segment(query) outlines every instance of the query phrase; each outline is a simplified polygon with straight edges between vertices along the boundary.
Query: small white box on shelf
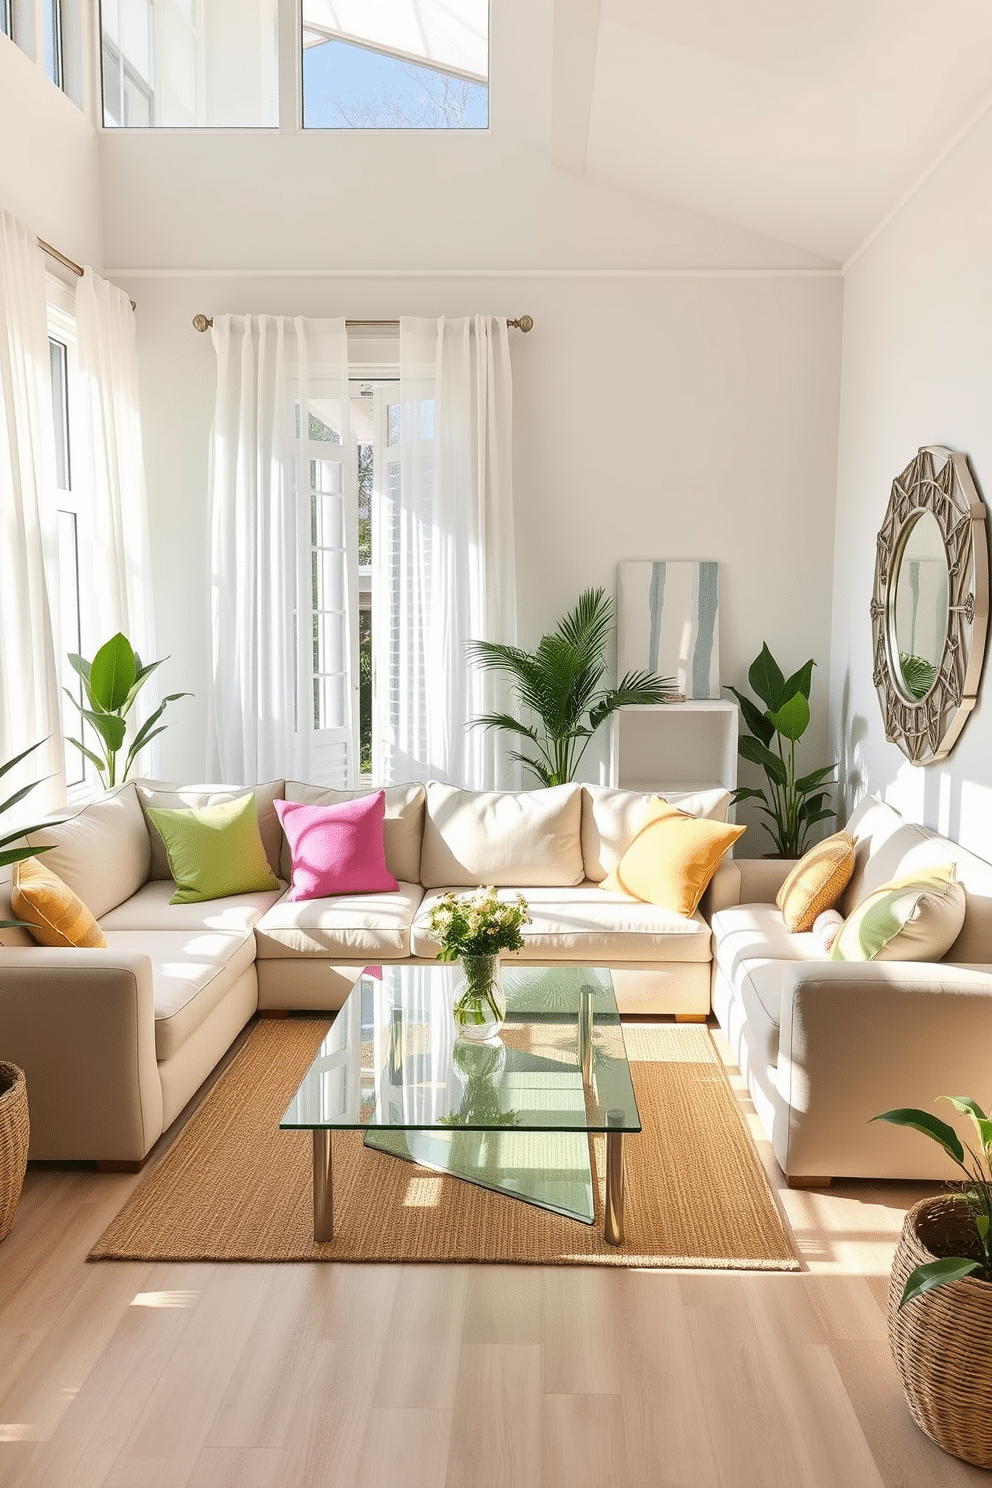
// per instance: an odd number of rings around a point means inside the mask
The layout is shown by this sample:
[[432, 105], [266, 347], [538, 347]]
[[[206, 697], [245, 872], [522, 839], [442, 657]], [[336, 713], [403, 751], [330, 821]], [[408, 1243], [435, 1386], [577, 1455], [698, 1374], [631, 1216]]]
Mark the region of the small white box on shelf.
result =
[[686, 790], [719, 786], [732, 791], [737, 785], [738, 707], [734, 700], [698, 699], [675, 703], [622, 707], [614, 714], [611, 739], [610, 782], [614, 787], [640, 791]]

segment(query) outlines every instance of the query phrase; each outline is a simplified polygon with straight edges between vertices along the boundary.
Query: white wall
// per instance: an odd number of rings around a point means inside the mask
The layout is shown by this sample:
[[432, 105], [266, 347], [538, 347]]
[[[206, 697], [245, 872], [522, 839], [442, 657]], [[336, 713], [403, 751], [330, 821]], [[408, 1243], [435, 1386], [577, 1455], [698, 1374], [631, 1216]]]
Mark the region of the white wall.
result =
[[976, 709], [949, 760], [929, 767], [914, 767], [885, 737], [872, 677], [869, 607], [875, 558], [875, 535], [884, 513], [892, 480], [924, 444], [942, 444], [967, 453], [979, 487], [992, 500], [992, 200], [986, 185], [992, 177], [992, 115], [986, 114], [847, 273], [845, 287], [831, 684], [832, 737], [842, 758], [847, 807], [867, 789], [884, 797], [908, 817], [935, 827], [988, 858], [992, 839], [992, 702], [988, 672]]
[[[740, 684], [764, 638], [790, 670], [812, 655], [821, 663], [813, 699], [817, 720], [804, 747], [811, 769], [825, 749], [841, 285], [838, 279], [677, 278], [620, 279], [292, 280], [135, 278], [121, 282], [136, 297], [160, 654], [170, 654], [162, 686], [194, 689], [197, 699], [177, 704], [162, 742], [164, 771], [179, 778], [202, 774], [207, 676], [206, 458], [214, 385], [214, 358], [210, 338], [191, 329], [192, 314], [248, 310], [377, 318], [409, 314], [531, 313], [535, 330], [513, 336], [515, 505], [521, 642], [532, 645], [588, 585], [615, 587], [616, 563], [625, 557], [715, 558], [720, 562], [722, 679]], [[769, 846], [756, 832], [747, 843], [758, 853]]]
[[78, 262], [100, 267], [103, 261], [101, 177], [97, 132], [82, 111], [46, 78], [44, 72], [4, 35], [0, 36], [0, 204], [58, 249]]

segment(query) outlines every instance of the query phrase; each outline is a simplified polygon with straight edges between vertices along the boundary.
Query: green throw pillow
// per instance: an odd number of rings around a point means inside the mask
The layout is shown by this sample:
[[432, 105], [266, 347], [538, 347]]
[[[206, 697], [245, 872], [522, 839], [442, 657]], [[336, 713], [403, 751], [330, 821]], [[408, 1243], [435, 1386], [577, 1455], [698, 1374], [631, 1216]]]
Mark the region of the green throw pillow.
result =
[[941, 865], [880, 886], [857, 906], [838, 931], [830, 952], [830, 959], [838, 961], [938, 961], [947, 953], [960, 933], [965, 918], [966, 900], [964, 889], [956, 880], [953, 865]]
[[203, 808], [164, 809], [148, 807], [147, 813], [163, 840], [176, 889], [170, 900], [172, 904], [197, 902], [231, 895], [276, 889], [280, 887], [268, 863], [260, 835], [254, 793], [249, 793], [231, 801]]

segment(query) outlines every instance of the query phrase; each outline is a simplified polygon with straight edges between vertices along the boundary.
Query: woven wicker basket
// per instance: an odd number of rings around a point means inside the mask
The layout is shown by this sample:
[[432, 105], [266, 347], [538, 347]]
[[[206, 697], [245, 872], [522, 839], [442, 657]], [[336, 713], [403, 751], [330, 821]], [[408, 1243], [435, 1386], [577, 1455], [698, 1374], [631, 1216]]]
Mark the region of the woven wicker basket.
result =
[[20, 1195], [26, 1168], [29, 1139], [29, 1124], [26, 1079], [24, 1073], [15, 1065], [0, 1061], [0, 1242], [4, 1239], [12, 1226], [14, 1214]]
[[970, 1277], [943, 1285], [908, 1303], [900, 1312], [898, 1305], [909, 1273], [939, 1255], [968, 1254], [966, 1212], [961, 1201], [945, 1196], [919, 1202], [908, 1212], [893, 1261], [888, 1300], [888, 1329], [891, 1348], [911, 1413], [922, 1430], [947, 1452], [982, 1468], [992, 1468], [992, 1284]]

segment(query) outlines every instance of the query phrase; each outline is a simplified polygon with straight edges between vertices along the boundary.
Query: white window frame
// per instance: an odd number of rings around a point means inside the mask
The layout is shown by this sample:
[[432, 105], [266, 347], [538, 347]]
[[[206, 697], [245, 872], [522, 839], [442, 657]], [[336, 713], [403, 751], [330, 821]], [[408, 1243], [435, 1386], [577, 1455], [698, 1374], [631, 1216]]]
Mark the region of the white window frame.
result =
[[[85, 437], [78, 363], [78, 344], [73, 290], [52, 275], [46, 273], [48, 337], [66, 346], [66, 368], [69, 474], [69, 488], [55, 487], [47, 494], [57, 533], [59, 515], [72, 515], [76, 529], [76, 596], [79, 644], [83, 655], [87, 655], [87, 632], [83, 576], [86, 539], [92, 520], [92, 502], [84, 474], [83, 442]], [[67, 799], [72, 803], [89, 799], [101, 787], [93, 767], [68, 740], [71, 733], [82, 739], [83, 720], [60, 691], [66, 767]], [[67, 624], [62, 612], [61, 553], [53, 555], [54, 572], [50, 576], [52, 628], [60, 687], [76, 692], [80, 681], [67, 662]]]

